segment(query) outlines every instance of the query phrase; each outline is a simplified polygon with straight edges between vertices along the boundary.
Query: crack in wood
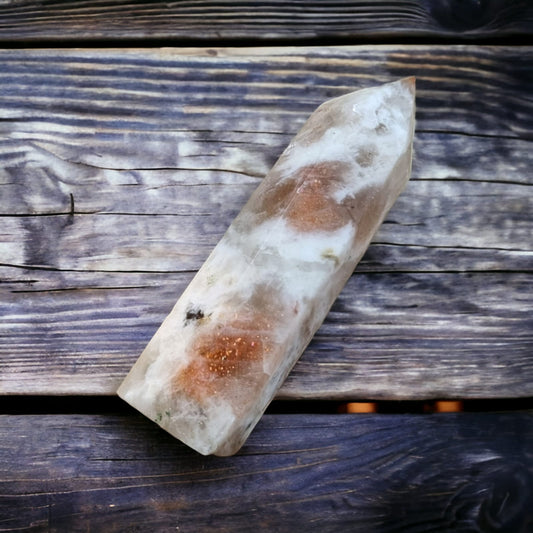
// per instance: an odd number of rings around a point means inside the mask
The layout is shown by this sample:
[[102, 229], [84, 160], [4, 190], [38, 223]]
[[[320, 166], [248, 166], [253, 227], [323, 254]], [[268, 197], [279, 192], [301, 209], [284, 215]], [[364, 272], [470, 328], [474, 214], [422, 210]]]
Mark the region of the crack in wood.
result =
[[189, 269], [177, 270], [144, 270], [122, 269], [81, 269], [63, 268], [41, 265], [30, 265], [7, 263], [0, 263], [0, 267], [6, 267], [27, 270], [62, 272], [94, 273], [101, 273], [144, 274], [176, 274], [195, 273], [198, 271]]
[[12, 290], [10, 292], [15, 294], [32, 293], [46, 293], [63, 292], [86, 291], [105, 291], [128, 290], [149, 289], [154, 287], [148, 285], [136, 285], [132, 286], [98, 286], [76, 287], [64, 287], [60, 288], [40, 289]]
[[529, 187], [533, 185], [533, 183], [523, 182], [513, 180], [499, 179], [477, 179], [449, 176], [450, 177], [439, 178], [435, 178], [415, 177], [411, 178], [410, 182], [450, 182], [469, 183], [492, 184], [498, 184]]
[[478, 247], [472, 246], [450, 245], [431, 245], [427, 244], [405, 243], [398, 243], [382, 241], [374, 241], [370, 244], [372, 245], [402, 247], [423, 248], [430, 249], [456, 250], [497, 251], [509, 252], [532, 253], [533, 250], [525, 249], [519, 249], [500, 247]]
[[417, 129], [415, 134], [426, 134], [449, 135], [453, 135], [470, 137], [475, 138], [507, 139], [508, 140], [519, 140], [529, 142], [533, 141], [533, 136], [527, 132], [525, 136], [516, 135], [496, 134], [486, 134], [478, 132], [471, 132], [455, 130], [422, 129]]

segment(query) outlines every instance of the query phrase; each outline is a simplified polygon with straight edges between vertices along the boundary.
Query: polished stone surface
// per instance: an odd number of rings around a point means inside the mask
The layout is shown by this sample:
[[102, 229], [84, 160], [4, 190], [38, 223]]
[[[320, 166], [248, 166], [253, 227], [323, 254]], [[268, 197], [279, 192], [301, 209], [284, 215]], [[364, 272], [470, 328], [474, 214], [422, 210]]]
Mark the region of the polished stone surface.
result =
[[121, 397], [172, 434], [202, 454], [231, 455], [238, 451], [324, 319], [329, 309], [367, 248], [373, 235], [410, 177], [415, 106], [415, 78], [407, 78], [384, 86], [357, 91], [324, 103], [313, 113], [250, 198], [154, 336], [118, 390]]

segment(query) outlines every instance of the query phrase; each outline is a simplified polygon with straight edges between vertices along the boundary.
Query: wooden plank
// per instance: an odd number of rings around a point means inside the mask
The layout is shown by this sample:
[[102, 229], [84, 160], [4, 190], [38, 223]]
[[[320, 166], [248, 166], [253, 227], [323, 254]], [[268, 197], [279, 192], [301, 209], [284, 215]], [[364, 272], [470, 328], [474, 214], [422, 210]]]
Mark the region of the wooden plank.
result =
[[48, 2], [4, 0], [0, 17], [0, 39], [14, 41], [48, 40], [62, 42], [70, 39], [81, 40], [110, 39], [116, 41], [131, 39], [209, 40], [213, 42], [239, 39], [271, 41], [282, 39], [298, 40], [321, 39], [380, 40], [395, 38], [421, 37], [428, 38], [446, 37], [460, 40], [508, 36], [531, 36], [533, 15], [530, 4], [522, 0], [492, 0], [481, 2], [466, 2], [419, 0], [395, 0], [367, 2], [363, 0], [352, 0], [339, 3], [299, 0], [282, 0], [236, 2], [203, 0], [172, 2], [159, 2], [120, 0], [105, 1], [87, 0], [72, 2], [57, 1]]
[[[137, 52], [4, 52], [1, 111], [5, 119], [0, 140], [2, 215], [23, 215], [3, 218], [2, 263], [68, 269], [141, 270], [176, 270], [176, 258], [184, 271], [197, 268], [252, 191], [314, 107], [329, 96], [417, 71], [419, 76], [416, 155], [413, 181], [377, 237], [381, 252], [402, 252], [391, 261], [383, 258], [386, 268], [413, 269], [415, 255], [419, 269], [525, 269], [530, 261], [530, 165], [531, 110], [527, 81], [533, 48], [412, 47], [357, 48], [301, 49], [245, 50], [220, 50], [214, 58], [204, 50]], [[457, 250], [468, 250], [468, 264], [457, 265]], [[124, 229], [125, 235], [109, 239], [108, 230], [114, 227]], [[175, 238], [176, 226], [185, 228], [178, 243]], [[479, 91], [487, 96], [480, 109]]]
[[351, 280], [338, 305], [281, 392], [281, 397], [396, 398], [523, 396], [532, 395], [530, 292], [533, 253], [531, 249], [531, 107], [528, 84], [533, 47], [383, 47], [184, 50], [1, 51], [4, 70], [0, 83], [0, 235], [2, 325], [0, 390], [6, 393], [111, 393], [255, 186], [314, 107], [330, 96], [416, 72], [418, 76], [418, 115], [413, 180], [388, 217], [357, 271], [367, 274]]
[[531, 531], [532, 521], [530, 503], [533, 496], [533, 418], [532, 414], [358, 415], [265, 415], [239, 455], [227, 458], [201, 457], [140, 416], [84, 415], [0, 416], [0, 523], [3, 530], [52, 531], [130, 531], [137, 530], [195, 532], [300, 531], [302, 523], [309, 532], [349, 532], [494, 531]]
[[[201, 49], [61, 50], [2, 50], [0, 56], [3, 65], [2, 88], [2, 109], [5, 129], [27, 134], [18, 140], [36, 144], [45, 153], [93, 167], [125, 170], [136, 169], [148, 154], [153, 158], [150, 169], [175, 167], [177, 157], [184, 157], [190, 168], [208, 168], [211, 144], [222, 131], [228, 135], [229, 146], [225, 147], [229, 161], [223, 169], [238, 163], [238, 170], [251, 175], [260, 175], [266, 161], [256, 156], [265, 149], [256, 145], [253, 158], [242, 160], [235, 151], [235, 144], [251, 141], [243, 134], [292, 135], [320, 102], [350, 91], [410, 75], [417, 75], [417, 128], [422, 131], [519, 138], [531, 138], [529, 90], [533, 47], [443, 46], [392, 46], [302, 47]], [[176, 151], [185, 130], [191, 143]], [[166, 139], [172, 140], [172, 147], [161, 148]], [[105, 147], [114, 144], [113, 158]], [[194, 156], [201, 160], [195, 165]], [[265, 136], [255, 141], [264, 142]]]
[[[4, 237], [0, 247], [3, 265], [57, 269], [63, 271], [129, 271], [152, 272], [197, 270], [215, 245], [258, 183], [238, 185], [215, 183], [197, 187], [193, 180], [183, 185], [169, 181], [170, 193], [163, 186], [160, 198], [163, 213], [157, 213], [157, 200], [152, 199], [151, 188], [142, 185], [125, 188], [123, 196], [115, 185], [113, 194], [106, 195], [107, 187], [98, 188], [87, 179], [80, 187], [71, 183], [68, 188], [77, 193], [62, 193], [64, 213], [38, 214], [27, 204], [33, 194], [40, 203], [54, 200], [41, 189], [51, 185], [51, 167], [42, 169], [43, 181], [36, 181], [37, 175], [13, 169], [4, 193], [14, 193], [5, 209], [26, 209], [26, 215], [4, 213], [0, 225]], [[426, 271], [459, 270], [477, 271], [498, 270], [523, 270], [532, 267], [531, 242], [533, 199], [531, 184], [498, 183], [490, 180], [477, 183], [467, 181], [422, 179], [411, 182], [374, 238], [374, 245], [363, 263], [366, 270]], [[70, 194], [84, 202], [99, 201], [104, 210], [94, 213], [81, 211], [68, 214]], [[113, 195], [125, 210], [107, 212], [104, 202], [114, 202]], [[56, 178], [55, 186], [59, 189], [62, 183]]]
[[[533, 396], [533, 330], [531, 274], [483, 273], [359, 273], [350, 280], [323, 325], [281, 389], [278, 398], [397, 399], [507, 397]], [[91, 273], [26, 270], [9, 280], [14, 271], [8, 269], [1, 288], [0, 359], [0, 391], [4, 393], [35, 394], [112, 394], [192, 277], [193, 273], [152, 274], [134, 273], [103, 273], [96, 277]]]

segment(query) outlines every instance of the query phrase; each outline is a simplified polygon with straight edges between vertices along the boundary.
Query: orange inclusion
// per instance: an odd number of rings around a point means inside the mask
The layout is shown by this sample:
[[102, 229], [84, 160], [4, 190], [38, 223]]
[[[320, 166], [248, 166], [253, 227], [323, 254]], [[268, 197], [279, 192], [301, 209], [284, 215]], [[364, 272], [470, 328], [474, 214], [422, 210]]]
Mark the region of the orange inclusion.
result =
[[188, 395], [199, 400], [208, 396], [230, 392], [234, 388], [238, 388], [243, 392], [249, 388], [251, 393], [267, 377], [263, 372], [263, 358], [271, 351], [268, 334], [264, 332], [270, 325], [260, 317], [256, 320], [247, 319], [243, 320], [236, 319], [228, 324], [210, 330], [198, 336], [191, 349], [193, 359], [186, 368], [175, 375], [172, 381], [174, 390], [184, 392]]

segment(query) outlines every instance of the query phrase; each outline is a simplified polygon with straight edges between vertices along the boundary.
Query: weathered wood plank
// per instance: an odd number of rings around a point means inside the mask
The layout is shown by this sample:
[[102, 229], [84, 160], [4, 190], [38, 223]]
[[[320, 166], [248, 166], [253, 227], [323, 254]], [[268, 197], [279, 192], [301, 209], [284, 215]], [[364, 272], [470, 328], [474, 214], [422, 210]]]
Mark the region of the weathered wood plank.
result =
[[[278, 398], [394, 399], [508, 397], [533, 396], [533, 314], [533, 298], [530, 274], [484, 273], [359, 273], [350, 280], [326, 320], [279, 393]], [[3, 269], [0, 306], [0, 366], [0, 391], [4, 393], [39, 394], [112, 394], [191, 278], [194, 273], [93, 273]]]
[[309, 532], [446, 532], [530, 531], [533, 524], [530, 503], [533, 496], [533, 415], [523, 414], [448, 415], [354, 415], [268, 415], [264, 417], [238, 456], [227, 458], [201, 457], [140, 416], [82, 415], [0, 416], [0, 522], [2, 529], [55, 532], [148, 530], [191, 532], [300, 531], [302, 523]]
[[[247, 50], [219, 50], [213, 58], [205, 50], [144, 52], [4, 52], [5, 70], [1, 83], [0, 110], [5, 119], [0, 139], [2, 215], [25, 215], [2, 220], [4, 239], [1, 250], [4, 264], [45, 266], [64, 269], [149, 270], [175, 270], [176, 257], [184, 270], [196, 269], [251, 192], [313, 108], [325, 98], [392, 77], [418, 72], [418, 123], [413, 181], [375, 240], [393, 246], [381, 246], [380, 252], [395, 251], [394, 261], [383, 258], [386, 268], [413, 269], [415, 255], [418, 269], [484, 269], [524, 269], [530, 259], [530, 169], [531, 106], [527, 94], [532, 48], [418, 47], [355, 48], [299, 49]], [[456, 249], [468, 249], [470, 263], [458, 265]], [[109, 228], [120, 228], [131, 233], [109, 239]], [[430, 261], [420, 262], [429, 245], [433, 246]], [[483, 109], [478, 108], [480, 90], [486, 95]], [[177, 243], [174, 234], [180, 225], [185, 230]], [[158, 214], [159, 220], [138, 216]], [[144, 239], [132, 239], [132, 233], [143, 235]]]
[[[54, 184], [51, 178], [53, 166], [33, 174], [12, 168], [10, 180], [2, 190], [8, 197], [7, 210], [25, 210], [25, 214], [2, 213], [0, 224], [4, 240], [0, 243], [1, 264], [17, 266], [43, 267], [65, 271], [189, 271], [198, 269], [257, 185], [258, 180], [240, 185], [208, 182], [201, 186], [192, 179], [187, 183], [172, 183], [172, 176], [167, 176], [168, 183], [153, 194], [151, 186], [110, 187], [108, 182], [99, 187], [91, 179], [73, 178], [67, 187], [76, 193], [59, 192], [64, 181], [56, 177]], [[531, 184], [496, 182], [486, 178], [483, 182], [429, 179], [412, 180], [374, 238], [374, 245], [363, 264], [366, 270], [426, 271], [437, 270], [465, 270], [472, 271], [533, 269], [533, 252], [531, 248], [533, 197]], [[38, 214], [28, 204], [33, 196], [37, 202], [54, 201], [44, 188], [54, 186], [63, 203], [56, 213]], [[75, 207], [77, 197], [80, 204], [98, 202], [103, 211], [92, 212], [81, 205], [68, 215], [71, 199]], [[113, 202], [122, 204], [117, 211]], [[159, 201], [163, 212], [157, 213]], [[523, 157], [532, 159], [528, 152]]]
[[124, 51], [1, 51], [4, 71], [0, 83], [0, 233], [2, 329], [2, 391], [9, 393], [111, 393], [193, 274], [261, 178], [313, 108], [324, 99], [354, 89], [416, 72], [418, 77], [418, 115], [414, 179], [391, 212], [358, 270], [369, 275], [353, 279], [333, 313], [281, 392], [281, 397], [406, 398], [532, 395], [530, 290], [533, 255], [531, 248], [531, 105], [529, 89], [532, 47], [377, 47]]
[[[362, 46], [342, 47], [110, 50], [0, 50], [3, 68], [2, 85], [2, 110], [4, 131], [17, 131], [17, 139], [50, 151], [57, 157], [99, 168], [138, 169], [149, 153], [153, 159], [151, 168], [174, 168], [183, 157], [190, 168], [207, 169], [213, 141], [223, 132], [230, 145], [224, 147], [229, 161], [222, 169], [231, 169], [254, 175], [261, 174], [266, 161], [257, 155], [264, 153], [264, 147], [255, 145], [253, 156], [243, 160], [235, 150], [235, 142], [264, 141], [264, 137], [245, 137], [246, 133], [293, 134], [320, 102], [334, 96], [408, 75], [417, 75], [417, 131], [460, 132], [464, 134], [531, 139], [531, 103], [529, 99], [533, 47], [437, 46]], [[162, 150], [166, 134], [170, 134], [171, 145]], [[113, 157], [102, 147], [115, 144]], [[183, 130], [191, 144], [183, 145]], [[200, 159], [195, 165], [194, 156]]]
[[60, 42], [70, 39], [81, 40], [110, 39], [117, 41], [124, 39], [141, 39], [208, 40], [215, 42], [223, 40], [250, 39], [270, 42], [277, 39], [306, 40], [316, 38], [362, 40], [380, 40], [394, 38], [421, 37], [430, 38], [445, 37], [464, 40], [495, 37], [526, 36], [531, 34], [533, 23], [533, 12], [529, 3], [523, 0], [490, 0], [482, 2], [457, 2], [450, 0], [410, 0], [322, 2], [302, 0], [282, 0], [236, 2], [198, 0], [174, 2], [160, 2], [117, 0], [103, 2], [98, 0], [37, 2], [33, 1], [4, 0], [0, 17], [0, 39], [14, 41], [50, 40]]

